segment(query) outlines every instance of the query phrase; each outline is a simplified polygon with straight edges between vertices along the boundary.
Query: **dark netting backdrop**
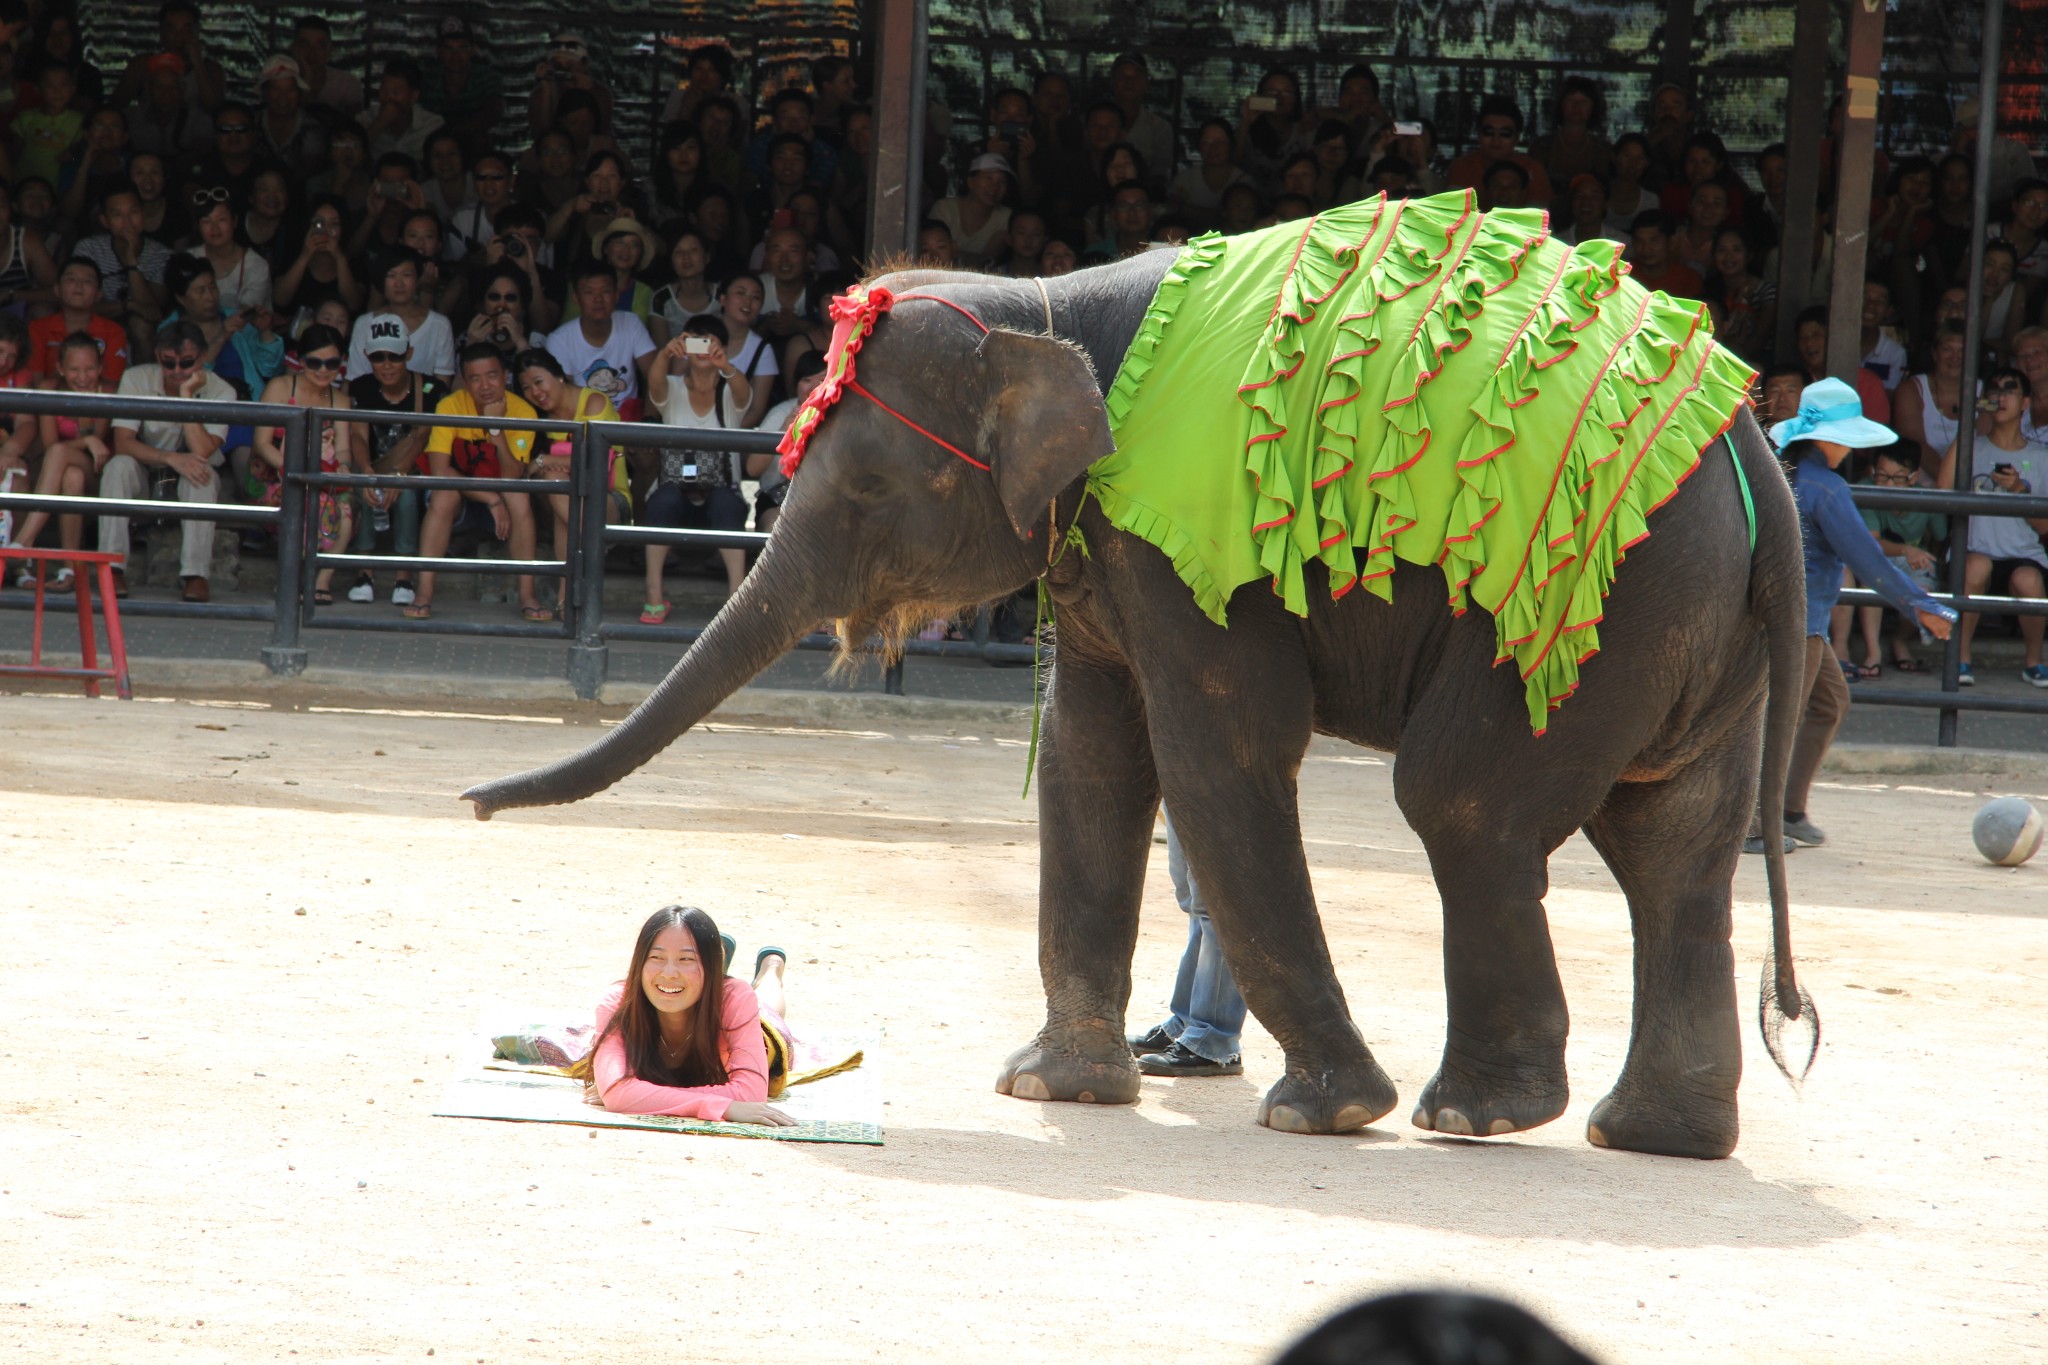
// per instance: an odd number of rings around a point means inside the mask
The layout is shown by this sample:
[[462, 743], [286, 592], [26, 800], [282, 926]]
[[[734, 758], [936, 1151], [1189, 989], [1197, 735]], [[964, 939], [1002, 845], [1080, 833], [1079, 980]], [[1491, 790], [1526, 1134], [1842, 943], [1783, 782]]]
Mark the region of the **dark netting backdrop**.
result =
[[[1166, 0], [931, 0], [931, 94], [951, 112], [957, 144], [980, 136], [991, 93], [1051, 67], [1069, 73], [1084, 98], [1097, 91], [1120, 50], [1141, 50], [1153, 69], [1153, 102], [1185, 131], [1212, 114], [1231, 118], [1267, 66], [1288, 66], [1302, 78], [1311, 104], [1334, 101], [1339, 74], [1355, 61], [1370, 63], [1383, 78], [1385, 102], [1397, 115], [1430, 117], [1447, 149], [1466, 143], [1482, 93], [1511, 92], [1524, 105], [1534, 136], [1547, 125], [1549, 95], [1563, 73], [1589, 74], [1607, 91], [1609, 133], [1637, 127], [1663, 60], [1665, 5], [1605, 0], [1279, 0], [1268, 3]], [[288, 45], [292, 15], [321, 12], [334, 24], [337, 62], [361, 72], [373, 55], [401, 49], [431, 59], [433, 26], [443, 14], [460, 13], [478, 25], [486, 54], [508, 78], [507, 143], [524, 145], [524, 96], [551, 29], [578, 29], [617, 96], [621, 142], [647, 149], [663, 98], [681, 76], [680, 46], [716, 38], [740, 57], [739, 86], [753, 95], [802, 79], [807, 58], [856, 51], [864, 7], [853, 0], [590, 0], [573, 6], [539, 0], [496, 0], [488, 6], [279, 3], [206, 3], [204, 29], [212, 50], [244, 88], [265, 55]], [[1701, 0], [1694, 19], [1691, 58], [1705, 125], [1740, 153], [1781, 138], [1793, 36], [1793, 5], [1762, 0]], [[1930, 150], [1945, 143], [1953, 108], [1974, 83], [1981, 9], [1966, 0], [1891, 0], [1879, 137], [1892, 153]], [[2010, 0], [2000, 114], [2039, 151], [2047, 146], [2048, 0]], [[80, 7], [90, 55], [107, 67], [144, 48], [154, 32], [154, 0], [96, 0]], [[1839, 18], [1830, 35], [1832, 61], [1842, 57]]]

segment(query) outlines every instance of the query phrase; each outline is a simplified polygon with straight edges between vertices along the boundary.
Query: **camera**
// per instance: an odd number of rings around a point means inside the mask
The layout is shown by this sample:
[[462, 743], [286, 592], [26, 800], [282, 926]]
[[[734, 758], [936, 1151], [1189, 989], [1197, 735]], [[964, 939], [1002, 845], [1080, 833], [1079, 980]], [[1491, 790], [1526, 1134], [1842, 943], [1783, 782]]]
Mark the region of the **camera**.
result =
[[1392, 127], [1396, 136], [1421, 136], [1424, 131], [1422, 124], [1417, 122], [1396, 121]]
[[1278, 102], [1276, 97], [1265, 95], [1253, 95], [1246, 100], [1246, 108], [1250, 111], [1256, 113], [1271, 113], [1277, 110]]
[[687, 355], [708, 355], [711, 351], [711, 339], [706, 337], [693, 335], [685, 338], [684, 350]]
[[512, 337], [509, 331], [501, 327], [493, 331], [490, 338], [493, 345], [501, 349], [510, 349], [512, 345]]
[[392, 199], [401, 199], [406, 197], [407, 188], [404, 182], [384, 180], [379, 180], [376, 185], [376, 192], [380, 197]]
[[1007, 121], [999, 125], [999, 133], [1002, 138], [1013, 143], [1025, 133], [1027, 125], [1021, 122]]
[[505, 239], [505, 255], [517, 258], [524, 258], [527, 253], [527, 246], [525, 240], [514, 233]]
[[616, 215], [618, 207], [616, 203], [609, 201], [598, 201], [591, 204], [591, 212], [608, 217]]

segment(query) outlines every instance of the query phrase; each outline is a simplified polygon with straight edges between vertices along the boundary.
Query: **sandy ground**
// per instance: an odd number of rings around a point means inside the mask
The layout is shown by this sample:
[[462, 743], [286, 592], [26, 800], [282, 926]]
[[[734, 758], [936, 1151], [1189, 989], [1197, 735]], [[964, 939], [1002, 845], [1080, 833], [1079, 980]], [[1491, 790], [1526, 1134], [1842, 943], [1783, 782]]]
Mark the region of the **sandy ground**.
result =
[[[1576, 839], [1553, 859], [1552, 923], [1574, 1016], [1571, 1111], [1540, 1132], [1484, 1143], [1420, 1135], [1404, 1115], [1433, 1068], [1443, 1029], [1437, 906], [1417, 844], [1390, 804], [1388, 766], [1320, 743], [1303, 774], [1309, 859], [1355, 1016], [1405, 1101], [1380, 1127], [1347, 1139], [1283, 1137], [1251, 1122], [1279, 1054], [1254, 1025], [1243, 1079], [1148, 1083], [1138, 1107], [1035, 1106], [992, 1093], [997, 1064], [1042, 1018], [1034, 951], [1035, 830], [1017, 737], [725, 729], [691, 736], [643, 775], [586, 806], [475, 824], [450, 797], [467, 782], [561, 753], [596, 732], [588, 721], [436, 717], [1, 698], [6, 1027], [0, 1049], [0, 1360], [749, 1360], [1257, 1361], [1324, 1314], [1371, 1292], [1432, 1283], [1497, 1291], [1533, 1307], [1607, 1361], [2048, 1358], [2048, 1167], [2039, 1150], [2042, 990], [2048, 971], [2048, 863], [2001, 872], [1970, 853], [1966, 823], [1987, 787], [1956, 777], [1830, 786], [1815, 804], [1837, 844], [1792, 860], [1802, 972], [1826, 1015], [1826, 1047], [1802, 1100], [1774, 1074], [1750, 1033], [1742, 1146], [1731, 1161], [1702, 1163], [1593, 1150], [1581, 1135], [1625, 1048], [1630, 958], [1624, 904], [1591, 849]], [[885, 1035], [886, 1148], [807, 1146], [430, 1117], [459, 1041], [491, 1003], [583, 1012], [621, 971], [643, 914], [675, 897], [708, 907], [743, 945], [787, 944], [797, 1022]], [[1134, 1023], [1159, 1012], [1183, 938], [1159, 856], [1147, 896]], [[1741, 991], [1750, 1000], [1767, 928], [1760, 864], [1746, 860], [1737, 889]]]

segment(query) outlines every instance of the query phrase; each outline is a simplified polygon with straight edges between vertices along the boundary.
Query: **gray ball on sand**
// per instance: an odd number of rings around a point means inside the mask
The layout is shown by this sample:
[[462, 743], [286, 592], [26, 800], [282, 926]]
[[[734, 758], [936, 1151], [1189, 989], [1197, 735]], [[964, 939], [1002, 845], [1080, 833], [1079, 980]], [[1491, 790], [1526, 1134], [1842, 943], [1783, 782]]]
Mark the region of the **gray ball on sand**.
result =
[[1983, 806], [1973, 820], [1972, 836], [1977, 849], [1989, 861], [1999, 866], [2016, 867], [2024, 863], [2038, 851], [2043, 841], [2044, 821], [2040, 811], [2024, 798], [2009, 796], [1994, 799]]

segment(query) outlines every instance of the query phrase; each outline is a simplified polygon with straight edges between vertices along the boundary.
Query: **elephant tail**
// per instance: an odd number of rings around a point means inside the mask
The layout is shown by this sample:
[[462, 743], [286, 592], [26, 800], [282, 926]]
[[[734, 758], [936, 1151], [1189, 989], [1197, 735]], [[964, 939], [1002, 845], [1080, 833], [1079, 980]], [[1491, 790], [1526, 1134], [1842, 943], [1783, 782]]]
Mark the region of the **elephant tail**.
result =
[[[1756, 518], [1750, 589], [1751, 612], [1764, 631], [1768, 660], [1768, 690], [1758, 813], [1772, 912], [1772, 945], [1763, 967], [1758, 1010], [1759, 1029], [1771, 1060], [1796, 1087], [1811, 1070], [1820, 1046], [1820, 1020], [1812, 997], [1798, 984], [1791, 945], [1790, 904], [1783, 831], [1785, 790], [1795, 738], [1804, 709], [1805, 655], [1804, 565], [1796, 503], [1784, 472], [1753, 416], [1746, 408], [1728, 435], [1732, 451], [1751, 490]], [[1804, 1058], [1796, 1072], [1786, 1059], [1785, 1024], [1805, 1021]]]

